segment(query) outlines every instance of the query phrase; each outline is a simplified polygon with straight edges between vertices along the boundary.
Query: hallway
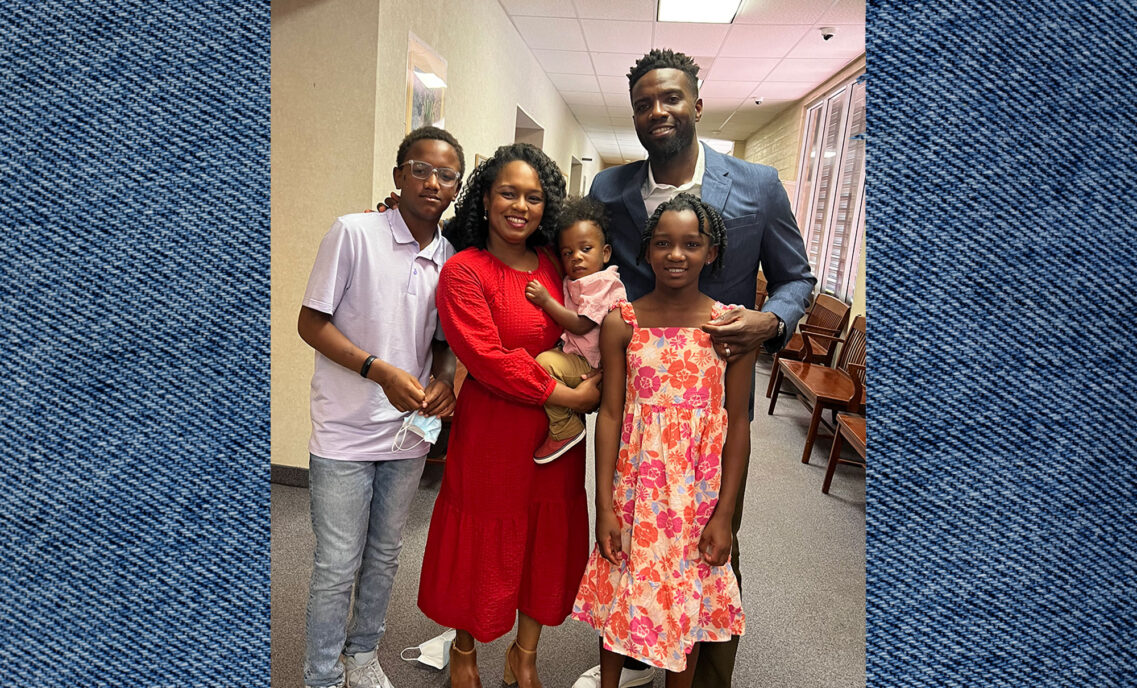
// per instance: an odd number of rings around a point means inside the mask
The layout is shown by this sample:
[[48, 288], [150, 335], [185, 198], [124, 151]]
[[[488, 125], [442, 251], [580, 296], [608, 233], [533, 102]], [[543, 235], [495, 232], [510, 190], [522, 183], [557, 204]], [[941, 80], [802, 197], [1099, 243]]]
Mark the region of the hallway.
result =
[[[751, 426], [752, 450], [742, 538], [743, 603], [747, 616], [747, 633], [741, 641], [733, 685], [743, 688], [850, 687], [865, 686], [865, 475], [858, 467], [838, 466], [829, 496], [820, 492], [831, 442], [818, 440], [809, 466], [799, 462], [809, 415], [801, 404], [784, 394], [773, 416], [766, 415], [769, 357], [762, 357], [755, 372], [758, 391], [756, 417]], [[313, 546], [306, 489], [274, 484], [272, 488], [272, 688], [302, 687], [305, 607]], [[442, 630], [415, 607], [418, 574], [431, 511], [443, 466], [428, 463], [405, 530], [402, 562], [393, 593], [386, 634], [379, 647], [379, 658], [395, 688], [446, 687], [448, 673], [398, 659], [399, 651], [427, 640]], [[599, 661], [594, 632], [584, 624], [570, 620], [559, 627], [545, 629], [541, 642], [541, 678], [548, 688], [569, 688], [581, 672]], [[487, 687], [499, 685], [504, 651], [512, 638], [511, 634], [478, 648], [482, 679]], [[656, 672], [655, 688], [664, 686], [663, 672]], [[592, 472], [588, 477], [590, 511], [592, 504]]]

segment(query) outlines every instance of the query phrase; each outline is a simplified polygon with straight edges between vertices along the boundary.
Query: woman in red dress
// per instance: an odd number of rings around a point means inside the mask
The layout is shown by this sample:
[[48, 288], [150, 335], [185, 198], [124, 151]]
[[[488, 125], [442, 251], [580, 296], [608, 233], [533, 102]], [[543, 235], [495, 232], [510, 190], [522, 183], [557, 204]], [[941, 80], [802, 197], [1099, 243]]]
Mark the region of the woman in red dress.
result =
[[425, 551], [418, 600], [419, 608], [435, 622], [458, 629], [449, 664], [453, 688], [480, 686], [473, 641], [489, 642], [509, 632], [517, 618], [517, 637], [505, 655], [505, 682], [537, 688], [536, 648], [543, 625], [560, 625], [570, 612], [588, 555], [589, 531], [584, 479], [584, 443], [552, 463], [537, 465], [531, 456], [547, 433], [546, 400], [583, 412], [594, 409], [599, 400], [598, 378], [587, 380], [574, 390], [554, 380], [533, 358], [556, 343], [563, 330], [541, 309], [525, 299], [525, 284], [536, 278], [554, 295], [562, 294], [559, 268], [541, 247], [549, 243], [565, 193], [565, 181], [555, 164], [539, 149], [524, 143], [502, 147], [472, 173], [459, 200], [450, 233], [459, 252], [443, 266], [437, 294], [438, 313], [448, 343], [469, 372], [456, 404], [442, 486], [434, 508]]

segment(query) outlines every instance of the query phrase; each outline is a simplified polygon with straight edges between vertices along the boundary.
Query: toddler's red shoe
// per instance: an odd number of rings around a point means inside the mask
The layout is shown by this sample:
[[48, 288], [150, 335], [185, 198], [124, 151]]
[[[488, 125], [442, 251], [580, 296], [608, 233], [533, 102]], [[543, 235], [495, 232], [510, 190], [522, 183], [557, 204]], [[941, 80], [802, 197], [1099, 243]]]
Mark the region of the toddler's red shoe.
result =
[[551, 436], [547, 436], [543, 443], [536, 450], [534, 456], [534, 461], [538, 464], [546, 464], [558, 458], [582, 440], [586, 434], [586, 429], [582, 427], [582, 430], [575, 436], [562, 440], [555, 440]]

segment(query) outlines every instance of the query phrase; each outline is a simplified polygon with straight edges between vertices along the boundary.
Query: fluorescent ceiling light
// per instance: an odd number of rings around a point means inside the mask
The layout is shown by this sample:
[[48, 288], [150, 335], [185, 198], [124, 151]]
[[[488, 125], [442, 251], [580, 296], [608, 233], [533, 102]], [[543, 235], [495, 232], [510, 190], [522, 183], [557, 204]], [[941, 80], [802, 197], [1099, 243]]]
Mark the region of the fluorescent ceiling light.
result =
[[742, 0], [658, 0], [657, 20], [661, 22], [720, 23], [728, 24], [732, 22], [740, 7]]
[[414, 71], [415, 76], [428, 88], [432, 89], [445, 88], [447, 83], [432, 72], [423, 72], [415, 68]]

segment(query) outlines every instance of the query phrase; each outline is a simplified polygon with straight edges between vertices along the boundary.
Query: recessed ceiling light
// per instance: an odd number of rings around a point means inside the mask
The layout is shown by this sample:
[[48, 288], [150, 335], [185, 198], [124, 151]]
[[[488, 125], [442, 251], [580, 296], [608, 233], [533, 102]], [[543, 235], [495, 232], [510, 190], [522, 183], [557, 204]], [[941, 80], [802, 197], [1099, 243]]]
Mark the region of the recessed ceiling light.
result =
[[659, 0], [657, 10], [657, 20], [661, 22], [720, 23], [728, 24], [732, 22], [740, 7], [742, 0]]

